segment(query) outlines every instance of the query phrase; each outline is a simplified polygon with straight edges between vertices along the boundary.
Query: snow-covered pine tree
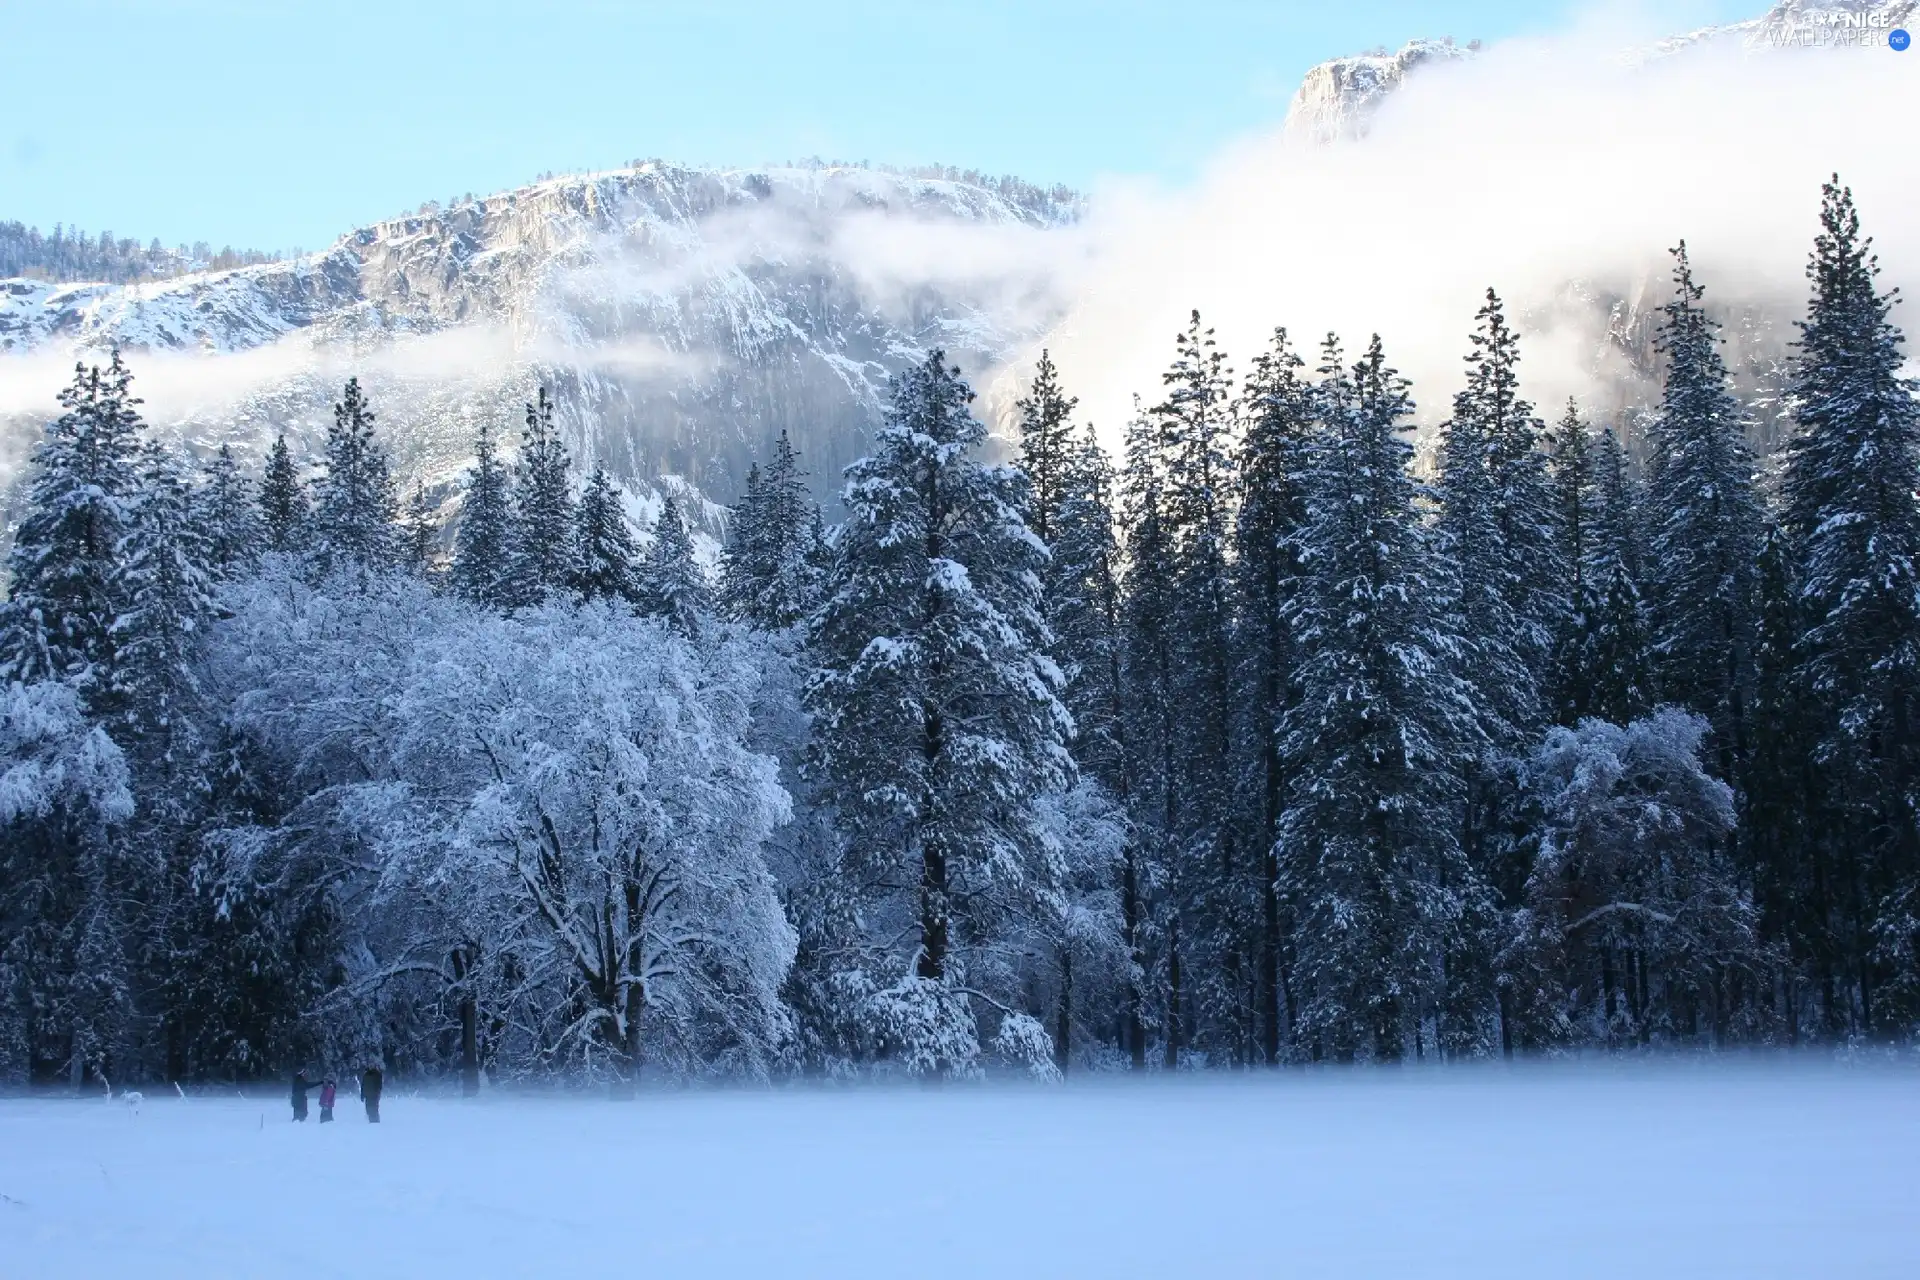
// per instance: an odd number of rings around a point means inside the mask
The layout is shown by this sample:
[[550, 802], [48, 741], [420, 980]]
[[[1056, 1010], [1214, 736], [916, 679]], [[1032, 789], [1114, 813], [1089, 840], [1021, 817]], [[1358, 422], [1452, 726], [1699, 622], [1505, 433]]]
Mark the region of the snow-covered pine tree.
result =
[[696, 560], [692, 539], [676, 498], [670, 494], [663, 496], [662, 505], [640, 567], [641, 608], [646, 613], [666, 619], [679, 634], [690, 636], [699, 633], [702, 619], [711, 611], [711, 592], [705, 573]]
[[978, 1047], [970, 1001], [995, 972], [985, 953], [1006, 925], [1061, 889], [1056, 856], [1035, 827], [1034, 799], [1065, 786], [1074, 770], [1064, 744], [1072, 723], [1055, 695], [1059, 672], [1049, 659], [1039, 591], [1047, 552], [1024, 523], [1027, 484], [1019, 472], [976, 460], [987, 430], [970, 412], [971, 391], [939, 350], [895, 379], [891, 406], [871, 455], [848, 468], [844, 498], [850, 516], [837, 535], [825, 599], [812, 628], [816, 671], [806, 698], [816, 717], [814, 767], [847, 841], [848, 885], [878, 921], [898, 922], [912, 948], [903, 956], [884, 937], [895, 925], [880, 923], [874, 954], [872, 1007], [889, 1049], [916, 1070], [965, 1071]]
[[535, 604], [564, 591], [569, 585], [573, 547], [574, 515], [569, 480], [570, 458], [553, 424], [553, 404], [545, 387], [540, 387], [536, 402], [528, 405], [516, 473], [513, 566], [510, 585], [516, 603]]
[[1746, 441], [1747, 415], [1731, 391], [1716, 323], [1705, 313], [1683, 241], [1675, 250], [1675, 297], [1665, 307], [1657, 342], [1669, 362], [1660, 407], [1649, 426], [1647, 495], [1654, 657], [1664, 697], [1706, 716], [1714, 731], [1709, 754], [1724, 781], [1735, 782], [1746, 745], [1746, 711], [1751, 700], [1754, 641], [1754, 576], [1763, 522], [1753, 480], [1754, 460]]
[[1569, 727], [1591, 713], [1592, 692], [1581, 661], [1589, 626], [1587, 570], [1591, 552], [1599, 493], [1590, 429], [1580, 416], [1576, 402], [1570, 396], [1565, 412], [1553, 430], [1550, 445], [1550, 464], [1557, 559], [1563, 571], [1563, 594], [1568, 606], [1556, 630], [1548, 694], [1552, 720]]
[[1377, 335], [1362, 360], [1348, 372], [1330, 335], [1317, 391], [1322, 431], [1309, 484], [1308, 519], [1299, 541], [1304, 582], [1285, 613], [1300, 648], [1302, 696], [1286, 718], [1284, 748], [1293, 771], [1289, 803], [1280, 827], [1281, 883], [1296, 914], [1297, 1056], [1387, 1060], [1475, 1041], [1479, 1026], [1445, 1026], [1440, 1011], [1462, 1003], [1448, 988], [1447, 960], [1478, 888], [1460, 845], [1461, 761], [1474, 755], [1482, 741], [1471, 687], [1456, 672], [1465, 651], [1445, 611], [1443, 572], [1419, 514], [1420, 488], [1407, 469], [1413, 449], [1400, 433], [1412, 405], [1405, 382], [1386, 363]]
[[180, 460], [155, 441], [142, 449], [139, 492], [119, 547], [121, 611], [113, 626], [116, 663], [113, 680], [114, 728], [128, 749], [145, 804], [187, 812], [204, 786], [203, 704], [197, 662], [214, 612], [212, 548]]
[[355, 377], [349, 379], [334, 412], [334, 422], [327, 435], [325, 473], [315, 480], [312, 519], [315, 549], [323, 569], [334, 570], [351, 567], [365, 571], [386, 570], [397, 562], [400, 548], [396, 523], [398, 504], [387, 455], [374, 433], [375, 417]]
[[213, 459], [204, 467], [204, 478], [195, 493], [196, 521], [206, 536], [208, 569], [219, 578], [247, 571], [266, 544], [266, 532], [252, 482], [241, 472], [230, 445], [223, 443]]
[[[1757, 612], [1754, 701], [1739, 820], [1762, 940], [1811, 971], [1821, 970], [1818, 990], [1832, 991], [1834, 972], [1828, 932], [1832, 871], [1819, 863], [1828, 847], [1816, 837], [1826, 813], [1815, 802], [1823, 790], [1814, 760], [1816, 719], [1800, 669], [1802, 639], [1806, 629], [1791, 539], [1779, 522], [1768, 521], [1756, 572]], [[1799, 974], [1791, 966], [1781, 975], [1779, 1012], [1790, 1042], [1796, 1042], [1801, 1032]]]
[[1499, 751], [1512, 752], [1531, 740], [1543, 721], [1544, 689], [1553, 635], [1563, 613], [1553, 537], [1552, 491], [1538, 443], [1541, 428], [1530, 404], [1519, 398], [1517, 386], [1518, 345], [1496, 292], [1489, 289], [1470, 340], [1467, 387], [1456, 395], [1440, 452], [1439, 529], [1457, 593], [1454, 607], [1473, 654], [1470, 665], [1486, 737]]
[[1628, 724], [1652, 710], [1656, 693], [1651, 654], [1651, 626], [1639, 583], [1643, 557], [1640, 495], [1627, 466], [1625, 452], [1611, 429], [1606, 429], [1596, 445], [1595, 465], [1597, 496], [1582, 575], [1583, 601], [1578, 611], [1584, 629], [1574, 659], [1574, 682], [1586, 692], [1583, 713], [1617, 724]]
[[435, 508], [428, 496], [423, 481], [417, 479], [400, 522], [401, 565], [410, 572], [428, 578], [435, 576], [434, 553], [439, 534], [439, 524]]
[[[1129, 750], [1129, 797], [1133, 832], [1125, 895], [1134, 977], [1126, 1019], [1126, 1048], [1134, 1070], [1145, 1066], [1149, 1020], [1148, 1000], [1178, 986], [1178, 955], [1168, 914], [1170, 855], [1182, 817], [1182, 793], [1178, 776], [1178, 714], [1176, 685], [1175, 634], [1180, 623], [1174, 604], [1173, 557], [1161, 511], [1163, 476], [1155, 439], [1145, 415], [1137, 414], [1128, 427], [1125, 471], [1123, 476], [1125, 563], [1119, 634], [1123, 650], [1123, 734]], [[1178, 1039], [1163, 1032], [1163, 1053], [1172, 1055]]]
[[69, 680], [89, 699], [107, 693], [114, 661], [113, 624], [124, 604], [119, 569], [119, 545], [132, 517], [130, 507], [138, 487], [139, 401], [130, 391], [131, 378], [116, 348], [107, 368], [77, 366], [73, 382], [58, 396], [64, 412], [49, 424], [33, 455], [25, 512], [11, 550], [9, 597], [0, 611], [0, 681]]
[[[1914, 969], [1913, 909], [1894, 904], [1912, 898], [1920, 863], [1920, 521], [1920, 385], [1901, 375], [1903, 334], [1889, 319], [1898, 294], [1877, 288], [1878, 265], [1849, 191], [1836, 177], [1823, 187], [1821, 227], [1807, 272], [1815, 287], [1795, 360], [1790, 394], [1796, 431], [1786, 450], [1786, 526], [1795, 545], [1806, 624], [1800, 667], [1819, 716], [1816, 751], [1834, 816], [1832, 869], [1840, 900], [1827, 927], [1853, 990], [1849, 1019], [1868, 1032], [1908, 1025], [1920, 1014], [1920, 969]], [[1882, 951], [1908, 960], [1890, 973], [1874, 962], [1870, 932], [1877, 926]], [[1874, 1009], [1874, 987], [1881, 983], [1897, 1008]]]
[[635, 543], [625, 516], [620, 494], [604, 467], [595, 466], [578, 504], [574, 556], [574, 591], [583, 600], [608, 599], [635, 605], [641, 598]]
[[[1171, 635], [1175, 707], [1174, 782], [1182, 791], [1181, 824], [1172, 831], [1178, 860], [1170, 941], [1167, 1060], [1174, 1062], [1192, 1030], [1205, 1036], [1206, 1046], [1243, 1062], [1253, 1053], [1253, 1013], [1247, 997], [1258, 960], [1260, 854], [1244, 848], [1234, 821], [1232, 667], [1232, 590], [1228, 567], [1234, 485], [1235, 396], [1225, 356], [1196, 311], [1177, 339], [1175, 361], [1161, 377], [1167, 398], [1147, 411], [1148, 428], [1162, 456], [1161, 512], [1171, 554], [1173, 605], [1179, 623]], [[1175, 974], [1192, 975], [1184, 990], [1170, 982]]]
[[1280, 898], [1277, 841], [1287, 788], [1286, 767], [1279, 748], [1284, 718], [1299, 696], [1294, 638], [1285, 618], [1287, 606], [1300, 586], [1299, 539], [1307, 519], [1307, 484], [1315, 435], [1312, 384], [1300, 374], [1305, 362], [1292, 348], [1285, 329], [1275, 329], [1271, 350], [1257, 357], [1243, 393], [1244, 432], [1237, 467], [1241, 499], [1235, 528], [1236, 698], [1243, 710], [1233, 777], [1258, 779], [1254, 786], [1241, 786], [1251, 856], [1259, 858], [1260, 941], [1256, 999], [1261, 1057], [1268, 1063], [1278, 1062], [1288, 1035], [1287, 981], [1289, 924]]
[[456, 531], [450, 581], [455, 590], [466, 599], [485, 606], [503, 608], [512, 604], [512, 557], [516, 539], [507, 470], [500, 461], [488, 427], [483, 420], [474, 444], [475, 463], [468, 476], [467, 489]]
[[259, 509], [266, 549], [283, 553], [295, 551], [301, 546], [309, 521], [309, 505], [303, 484], [290, 455], [285, 435], [281, 433], [270, 450], [261, 483]]
[[806, 619], [819, 604], [823, 558], [817, 507], [809, 497], [797, 454], [784, 430], [774, 444], [773, 456], [763, 472], [757, 465], [750, 471], [746, 492], [733, 511], [728, 543], [721, 558], [719, 597], [727, 616], [764, 630], [781, 631]]
[[1049, 352], [1043, 348], [1029, 393], [1016, 402], [1020, 448], [1020, 466], [1029, 478], [1032, 494], [1027, 524], [1050, 547], [1054, 539], [1053, 519], [1067, 494], [1074, 450], [1071, 416], [1078, 400], [1065, 395]]

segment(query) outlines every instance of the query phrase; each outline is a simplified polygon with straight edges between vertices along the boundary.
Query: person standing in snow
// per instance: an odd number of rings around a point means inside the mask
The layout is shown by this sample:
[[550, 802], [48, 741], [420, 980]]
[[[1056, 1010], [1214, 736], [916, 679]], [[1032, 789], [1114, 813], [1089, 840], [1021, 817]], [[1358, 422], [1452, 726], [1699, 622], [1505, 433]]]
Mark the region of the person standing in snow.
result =
[[308, 1105], [307, 1092], [315, 1086], [306, 1077], [303, 1069], [296, 1071], [292, 1080], [291, 1099], [293, 1112], [292, 1119], [296, 1122], [304, 1122], [308, 1117]]
[[361, 1076], [361, 1094], [366, 1110], [367, 1118], [370, 1123], [379, 1123], [379, 1105], [382, 1086], [382, 1073], [376, 1065], [369, 1065]]
[[333, 1109], [337, 1095], [335, 1081], [330, 1078], [323, 1081], [320, 1087], [319, 1101], [320, 1111], [319, 1122], [325, 1124], [333, 1121]]

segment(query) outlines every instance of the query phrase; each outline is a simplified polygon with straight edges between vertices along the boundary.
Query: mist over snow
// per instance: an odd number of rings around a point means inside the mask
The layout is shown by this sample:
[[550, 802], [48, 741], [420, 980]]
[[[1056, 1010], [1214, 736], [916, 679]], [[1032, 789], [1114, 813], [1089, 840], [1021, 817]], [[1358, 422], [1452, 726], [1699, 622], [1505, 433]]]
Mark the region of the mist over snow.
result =
[[1884, 48], [1775, 48], [1764, 39], [1706, 39], [1660, 55], [1653, 42], [1673, 32], [1648, 15], [1600, 11], [1553, 37], [1499, 42], [1473, 57], [1420, 67], [1380, 103], [1364, 139], [1320, 147], [1278, 128], [1226, 150], [1192, 191], [1118, 187], [1098, 193], [1083, 233], [1097, 246], [1096, 265], [1048, 342], [1068, 384], [1114, 444], [1136, 391], [1152, 404], [1177, 330], [1196, 307], [1242, 371], [1279, 324], [1310, 354], [1330, 329], [1355, 353], [1377, 330], [1391, 361], [1412, 378], [1423, 421], [1438, 420], [1458, 387], [1471, 319], [1489, 285], [1499, 290], [1522, 328], [1524, 391], [1538, 404], [1599, 396], [1625, 372], [1604, 341], [1609, 312], [1595, 296], [1666, 301], [1669, 247], [1685, 238], [1712, 308], [1747, 302], [1799, 316], [1805, 304], [1804, 266], [1816, 228], [1820, 183], [1836, 171], [1854, 189], [1891, 284], [1920, 280], [1920, 173], [1912, 162], [1920, 87], [1913, 60]]

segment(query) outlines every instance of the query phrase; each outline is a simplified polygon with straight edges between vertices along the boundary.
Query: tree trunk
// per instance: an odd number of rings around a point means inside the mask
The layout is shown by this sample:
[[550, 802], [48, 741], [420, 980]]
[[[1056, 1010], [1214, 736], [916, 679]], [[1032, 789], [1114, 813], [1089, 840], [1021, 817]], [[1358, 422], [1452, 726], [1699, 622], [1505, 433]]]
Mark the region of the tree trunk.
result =
[[1130, 838], [1125, 851], [1123, 878], [1123, 916], [1129, 960], [1125, 1017], [1126, 1046], [1132, 1070], [1145, 1070], [1146, 1036], [1144, 1024], [1144, 995], [1140, 979], [1144, 964], [1140, 940], [1140, 917], [1141, 909], [1136, 846]]
[[468, 949], [456, 947], [451, 956], [451, 965], [456, 981], [460, 983], [459, 1008], [461, 1047], [461, 1075], [463, 1096], [472, 1097], [479, 1093], [479, 1067], [477, 1049], [477, 1002], [468, 980], [471, 973]]
[[1056, 1064], [1063, 1077], [1068, 1073], [1070, 1058], [1072, 1014], [1073, 979], [1071, 943], [1063, 943], [1061, 950], [1061, 995], [1058, 1012], [1057, 1031], [1055, 1039]]
[[1181, 975], [1179, 951], [1179, 923], [1177, 915], [1170, 924], [1169, 937], [1169, 995], [1165, 1028], [1164, 1067], [1169, 1070], [1178, 1069], [1181, 1034]]

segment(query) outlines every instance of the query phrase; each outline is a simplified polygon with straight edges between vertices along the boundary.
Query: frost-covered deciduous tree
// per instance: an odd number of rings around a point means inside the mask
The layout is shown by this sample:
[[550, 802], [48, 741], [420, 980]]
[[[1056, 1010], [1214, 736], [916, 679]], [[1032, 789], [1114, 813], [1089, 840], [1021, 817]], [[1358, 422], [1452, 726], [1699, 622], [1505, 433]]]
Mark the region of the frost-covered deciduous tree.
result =
[[66, 682], [13, 683], [0, 688], [0, 1020], [0, 1078], [48, 1080], [63, 1077], [77, 1090], [88, 1075], [116, 1065], [115, 1054], [129, 1048], [131, 983], [137, 921], [130, 910], [136, 886], [128, 883], [111, 831], [134, 815], [134, 800], [124, 756], [104, 730], [89, 720], [80, 695]]
[[1725, 851], [1735, 817], [1733, 792], [1704, 769], [1700, 753], [1709, 728], [1704, 718], [1669, 706], [1623, 727], [1592, 719], [1550, 731], [1529, 764], [1529, 779], [1544, 817], [1538, 855], [1503, 965], [1517, 1041], [1538, 1046], [1574, 1043], [1628, 1044], [1727, 1037], [1740, 1004], [1734, 996], [1761, 971], [1765, 957], [1755, 932], [1756, 912]]
[[429, 895], [449, 894], [487, 923], [463, 921], [463, 933], [487, 937], [515, 963], [506, 1016], [529, 1035], [531, 1052], [580, 1063], [609, 1062], [631, 1083], [648, 1055], [678, 1067], [765, 1073], [788, 1039], [788, 1018], [777, 996], [795, 946], [761, 846], [789, 813], [774, 761], [746, 748], [754, 665], [742, 648], [723, 644], [698, 651], [658, 622], [635, 619], [609, 602], [580, 607], [552, 606], [518, 621], [476, 617], [424, 637], [395, 712], [394, 772], [410, 791], [402, 808], [433, 823], [429, 840], [395, 836]]

